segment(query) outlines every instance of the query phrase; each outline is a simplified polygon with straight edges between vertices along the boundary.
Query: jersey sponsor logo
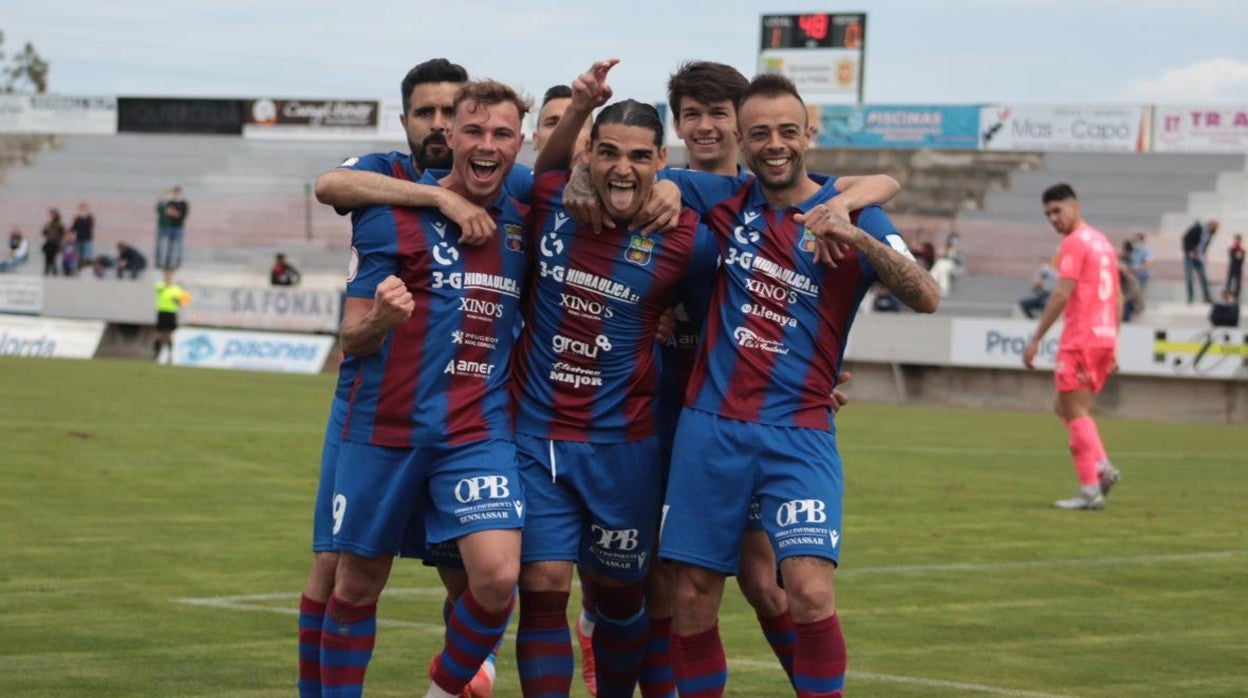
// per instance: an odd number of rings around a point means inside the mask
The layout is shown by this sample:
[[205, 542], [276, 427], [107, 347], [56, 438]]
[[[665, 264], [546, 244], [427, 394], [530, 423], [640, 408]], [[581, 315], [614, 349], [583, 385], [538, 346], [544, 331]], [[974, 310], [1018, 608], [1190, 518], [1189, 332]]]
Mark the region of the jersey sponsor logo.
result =
[[777, 354], [782, 355], [787, 355], [790, 349], [782, 343], [770, 340], [760, 337], [750, 329], [743, 327], [736, 327], [733, 332], [733, 336], [739, 347], [746, 349], [755, 349]]
[[583, 386], [594, 387], [601, 387], [603, 383], [600, 371], [582, 368], [560, 361], [554, 363], [548, 377], [552, 381], [569, 385], [574, 389], [578, 389]]
[[554, 212], [554, 231], [560, 230], [565, 223], [569, 220], [569, 215], [563, 212]]
[[615, 315], [611, 307], [604, 302], [585, 298], [566, 293], [560, 293], [560, 307], [566, 309], [576, 316], [609, 319]]
[[484, 497], [490, 499], [509, 499], [511, 495], [507, 476], [491, 475], [460, 479], [454, 488], [454, 495], [457, 501], [463, 504], [478, 501]]
[[642, 266], [649, 264], [655, 244], [654, 240], [633, 234], [630, 240], [629, 246], [625, 252], [625, 259], [630, 262]]
[[[736, 226], [733, 230], [732, 234], [735, 241], [740, 245], [745, 246], [754, 244], [758, 242], [760, 238], [760, 232], [746, 226]], [[753, 218], [747, 218], [747, 223]]]
[[788, 315], [776, 312], [760, 304], [752, 303], [744, 303], [740, 308], [743, 313], [765, 319], [784, 327], [795, 328], [797, 323], [795, 318]]
[[497, 337], [458, 330], [454, 330], [451, 334], [451, 340], [453, 345], [463, 345], [474, 346], [491, 350], [496, 349], [499, 342]]
[[636, 305], [641, 296], [625, 284], [592, 273], [573, 268], [567, 271], [566, 278], [566, 284]]
[[466, 297], [459, 297], [459, 310], [472, 316], [498, 319], [503, 317], [504, 311], [504, 305], [499, 302]]
[[797, 299], [797, 295], [795, 291], [759, 280], [748, 277], [745, 281], [746, 290], [756, 297], [768, 300], [794, 303]]
[[457, 272], [447, 273], [433, 270], [431, 286], [434, 289], [448, 288], [457, 289], [475, 289], [504, 294], [518, 298], [520, 285], [518, 281], [505, 276], [475, 272]]
[[563, 241], [552, 231], [542, 236], [539, 240], [539, 250], [544, 257], [553, 257], [562, 253], [564, 249]]
[[780, 527], [787, 527], [799, 523], [811, 524], [818, 523], [825, 523], [827, 519], [826, 506], [823, 501], [814, 499], [803, 499], [801, 500], [790, 500], [780, 505], [777, 510], [776, 521]]
[[439, 238], [445, 238], [446, 228], [446, 223], [442, 221], [435, 221], [431, 224]]
[[885, 240], [890, 247], [900, 253], [912, 262], [916, 261], [909, 247], [901, 236], [895, 233], [886, 235]]
[[349, 251], [347, 275], [347, 283], [354, 281], [358, 273], [360, 259], [358, 251], [356, 247], [352, 246]]
[[638, 547], [638, 529], [627, 529], [613, 530], [605, 529], [595, 524], [591, 526], [591, 533], [595, 539], [595, 545], [606, 550], [618, 550], [626, 552], [634, 550]]
[[449, 360], [443, 370], [443, 374], [481, 378], [487, 378], [491, 376], [495, 366], [494, 364], [483, 362], [463, 360]]
[[440, 242], [432, 248], [431, 252], [434, 259], [439, 265], [445, 266], [449, 266], [458, 261], [460, 255], [458, 250], [446, 242]]
[[505, 236], [506, 236], [505, 243], [506, 249], [515, 252], [521, 252], [523, 248], [524, 231], [522, 226], [515, 224], [504, 224]]
[[552, 338], [552, 349], [557, 353], [562, 354], [566, 353], [596, 360], [600, 351], [609, 353], [613, 348], [609, 338], [602, 334], [597, 335], [592, 344], [586, 341], [567, 337], [556, 333]]
[[747, 225], [752, 222], [759, 217], [760, 214], [754, 211], [745, 211], [743, 214], [743, 220]]

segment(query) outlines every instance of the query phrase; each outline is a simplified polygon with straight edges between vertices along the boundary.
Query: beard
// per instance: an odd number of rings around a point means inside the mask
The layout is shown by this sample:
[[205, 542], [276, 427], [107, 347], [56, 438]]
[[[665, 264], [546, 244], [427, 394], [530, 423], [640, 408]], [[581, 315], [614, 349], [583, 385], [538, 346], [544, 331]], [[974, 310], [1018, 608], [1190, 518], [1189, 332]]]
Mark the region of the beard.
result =
[[748, 158], [747, 163], [761, 184], [769, 189], [776, 190], [788, 189], [793, 186], [800, 180], [804, 167], [804, 156], [793, 156], [788, 173], [780, 177], [771, 177], [765, 173], [762, 156], [755, 158]]
[[[447, 144], [444, 136], [439, 133], [433, 133], [426, 137], [418, 147], [409, 140], [409, 146], [416, 164], [422, 172], [428, 169], [434, 169], [447, 170], [451, 168], [453, 160], [453, 155]], [[438, 152], [431, 152], [432, 147], [441, 147]]]

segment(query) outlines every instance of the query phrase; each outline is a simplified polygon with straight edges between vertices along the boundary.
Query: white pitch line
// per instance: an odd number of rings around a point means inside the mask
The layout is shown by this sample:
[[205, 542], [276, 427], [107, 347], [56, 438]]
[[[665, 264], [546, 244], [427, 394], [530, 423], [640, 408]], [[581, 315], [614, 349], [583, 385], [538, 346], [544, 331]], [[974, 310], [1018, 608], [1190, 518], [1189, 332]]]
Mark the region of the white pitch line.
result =
[[[845, 452], [888, 452], [922, 454], [943, 454], [977, 456], [1055, 456], [1069, 459], [1069, 451], [1065, 449], [1050, 448], [1020, 449], [970, 448], [959, 446], [905, 446], [841, 443], [838, 448]], [[1179, 451], [1144, 451], [1114, 450], [1112, 456], [1119, 462], [1140, 459], [1208, 460], [1217, 461], [1242, 458], [1241, 454], [1227, 453], [1187, 453]]]
[[[962, 692], [969, 692], [1018, 698], [1072, 698], [1067, 695], [1035, 692], [1004, 688], [980, 684], [967, 683], [921, 677], [875, 673], [851, 670], [846, 673], [847, 681], [867, 681], [916, 685], [950, 689]], [[756, 660], [740, 659], [729, 659], [728, 664], [730, 669], [739, 668], [750, 670], [774, 670], [777, 663]]]
[[957, 563], [914, 565], [904, 565], [849, 568], [838, 572], [837, 576], [861, 574], [914, 574], [977, 571], [988, 571], [1035, 568], [1108, 566], [1225, 559], [1242, 556], [1248, 551], [1231, 550], [1224, 551], [1182, 554], [1136, 556], [1132, 557], [1041, 560], [994, 563]]
[[[256, 602], [284, 600], [297, 601], [297, 595], [292, 593], [275, 593], [217, 597], [171, 599], [176, 603], [202, 607], [217, 608], [232, 610], [275, 613], [286, 615], [299, 615], [299, 610], [293, 606], [271, 606], [261, 605]], [[443, 632], [445, 627], [441, 624], [423, 623], [392, 619], [378, 618], [377, 625], [384, 627], [396, 627]], [[384, 595], [436, 595], [441, 596], [445, 594], [443, 587], [419, 587], [387, 589]]]

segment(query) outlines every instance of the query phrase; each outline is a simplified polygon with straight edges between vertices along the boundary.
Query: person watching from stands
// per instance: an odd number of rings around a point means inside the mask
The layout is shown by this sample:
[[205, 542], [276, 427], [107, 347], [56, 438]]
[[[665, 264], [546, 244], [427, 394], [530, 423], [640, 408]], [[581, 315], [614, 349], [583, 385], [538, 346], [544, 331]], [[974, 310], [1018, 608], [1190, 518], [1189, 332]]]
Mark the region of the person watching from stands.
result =
[[1028, 319], [1034, 319], [1037, 313], [1042, 311], [1057, 283], [1058, 275], [1055, 265], [1055, 258], [1043, 258], [1032, 279], [1032, 294], [1019, 301], [1019, 306]]
[[10, 233], [8, 245], [3, 259], [0, 259], [0, 271], [10, 271], [25, 263], [29, 254], [29, 244], [19, 227], [15, 226]]
[[301, 280], [301, 276], [297, 269], [288, 263], [285, 257], [284, 253], [277, 253], [270, 274], [270, 281], [272, 286], [295, 286], [299, 284]]
[[147, 265], [147, 260], [137, 249], [123, 242], [118, 242], [117, 247], [118, 254], [116, 263], [117, 273], [117, 278], [121, 279], [128, 275], [132, 279], [137, 279], [139, 275]]
[[76, 236], [71, 230], [64, 234], [62, 240], [60, 254], [60, 260], [61, 270], [64, 276], [69, 277], [73, 277], [77, 275], [78, 267]]
[[56, 276], [58, 272], [57, 267], [57, 261], [65, 231], [59, 210], [53, 208], [48, 211], [48, 218], [42, 230], [43, 241], [42, 250], [44, 257], [44, 263], [43, 276]]
[[1245, 256], [1245, 250], [1243, 245], [1242, 234], [1237, 233], [1234, 237], [1232, 246], [1228, 249], [1228, 266], [1227, 277], [1224, 289], [1232, 294], [1234, 301], [1238, 303], [1242, 286], [1243, 267]]
[[1147, 243], [1145, 234], [1141, 232], [1136, 234], [1131, 242], [1132, 250], [1128, 265], [1139, 283], [1142, 293], [1146, 292], [1149, 279], [1151, 275], [1151, 268], [1153, 261], [1153, 254]]
[[91, 264], [94, 254], [93, 244], [94, 218], [87, 203], [84, 201], [79, 203], [77, 212], [70, 228], [74, 235], [76, 243], [75, 252], [78, 268]]
[[1224, 289], [1221, 300], [1213, 304], [1210, 315], [1210, 323], [1216, 327], [1239, 327], [1239, 304], [1233, 293], [1228, 289]]
[[189, 213], [189, 205], [184, 197], [182, 187], [175, 185], [157, 202], [158, 225], [155, 258], [155, 263], [158, 268], [168, 270], [175, 270], [180, 267], [182, 260], [185, 221]]
[[1194, 299], [1193, 276], [1198, 278], [1203, 298], [1205, 303], [1212, 303], [1205, 268], [1206, 252], [1212, 238], [1219, 228], [1219, 220], [1210, 220], [1206, 222], [1197, 221], [1185, 232], [1182, 241], [1182, 246], [1187, 297], [1187, 303], [1191, 304]]

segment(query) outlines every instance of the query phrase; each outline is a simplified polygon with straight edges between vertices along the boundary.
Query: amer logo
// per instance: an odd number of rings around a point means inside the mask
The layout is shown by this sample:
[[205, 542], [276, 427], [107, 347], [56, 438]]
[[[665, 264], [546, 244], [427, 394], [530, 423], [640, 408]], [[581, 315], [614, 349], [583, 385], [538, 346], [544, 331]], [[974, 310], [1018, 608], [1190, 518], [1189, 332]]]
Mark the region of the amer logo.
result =
[[491, 475], [462, 479], [456, 485], [454, 492], [456, 499], [461, 503], [466, 504], [480, 500], [483, 496], [490, 499], [507, 499], [511, 497], [508, 485], [508, 480], [505, 476]]
[[432, 248], [432, 256], [437, 263], [443, 266], [449, 266], [458, 261], [460, 255], [458, 250], [446, 242], [440, 242]]
[[609, 530], [592, 524], [591, 532], [595, 538], [595, 545], [606, 550], [618, 550], [627, 552], [634, 550], [638, 547], [638, 529]]
[[545, 257], [553, 257], [563, 252], [564, 248], [563, 243], [554, 232], [550, 232], [540, 238], [539, 245], [541, 254]]
[[[744, 246], [757, 243], [760, 238], [760, 233], [754, 229], [744, 226], [736, 226], [733, 230], [733, 237], [737, 243]], [[747, 222], [753, 218], [747, 218]]]
[[785, 527], [799, 523], [824, 523], [827, 519], [824, 501], [808, 499], [806, 500], [792, 500], [784, 503], [777, 510], [776, 519], [778, 526]]

